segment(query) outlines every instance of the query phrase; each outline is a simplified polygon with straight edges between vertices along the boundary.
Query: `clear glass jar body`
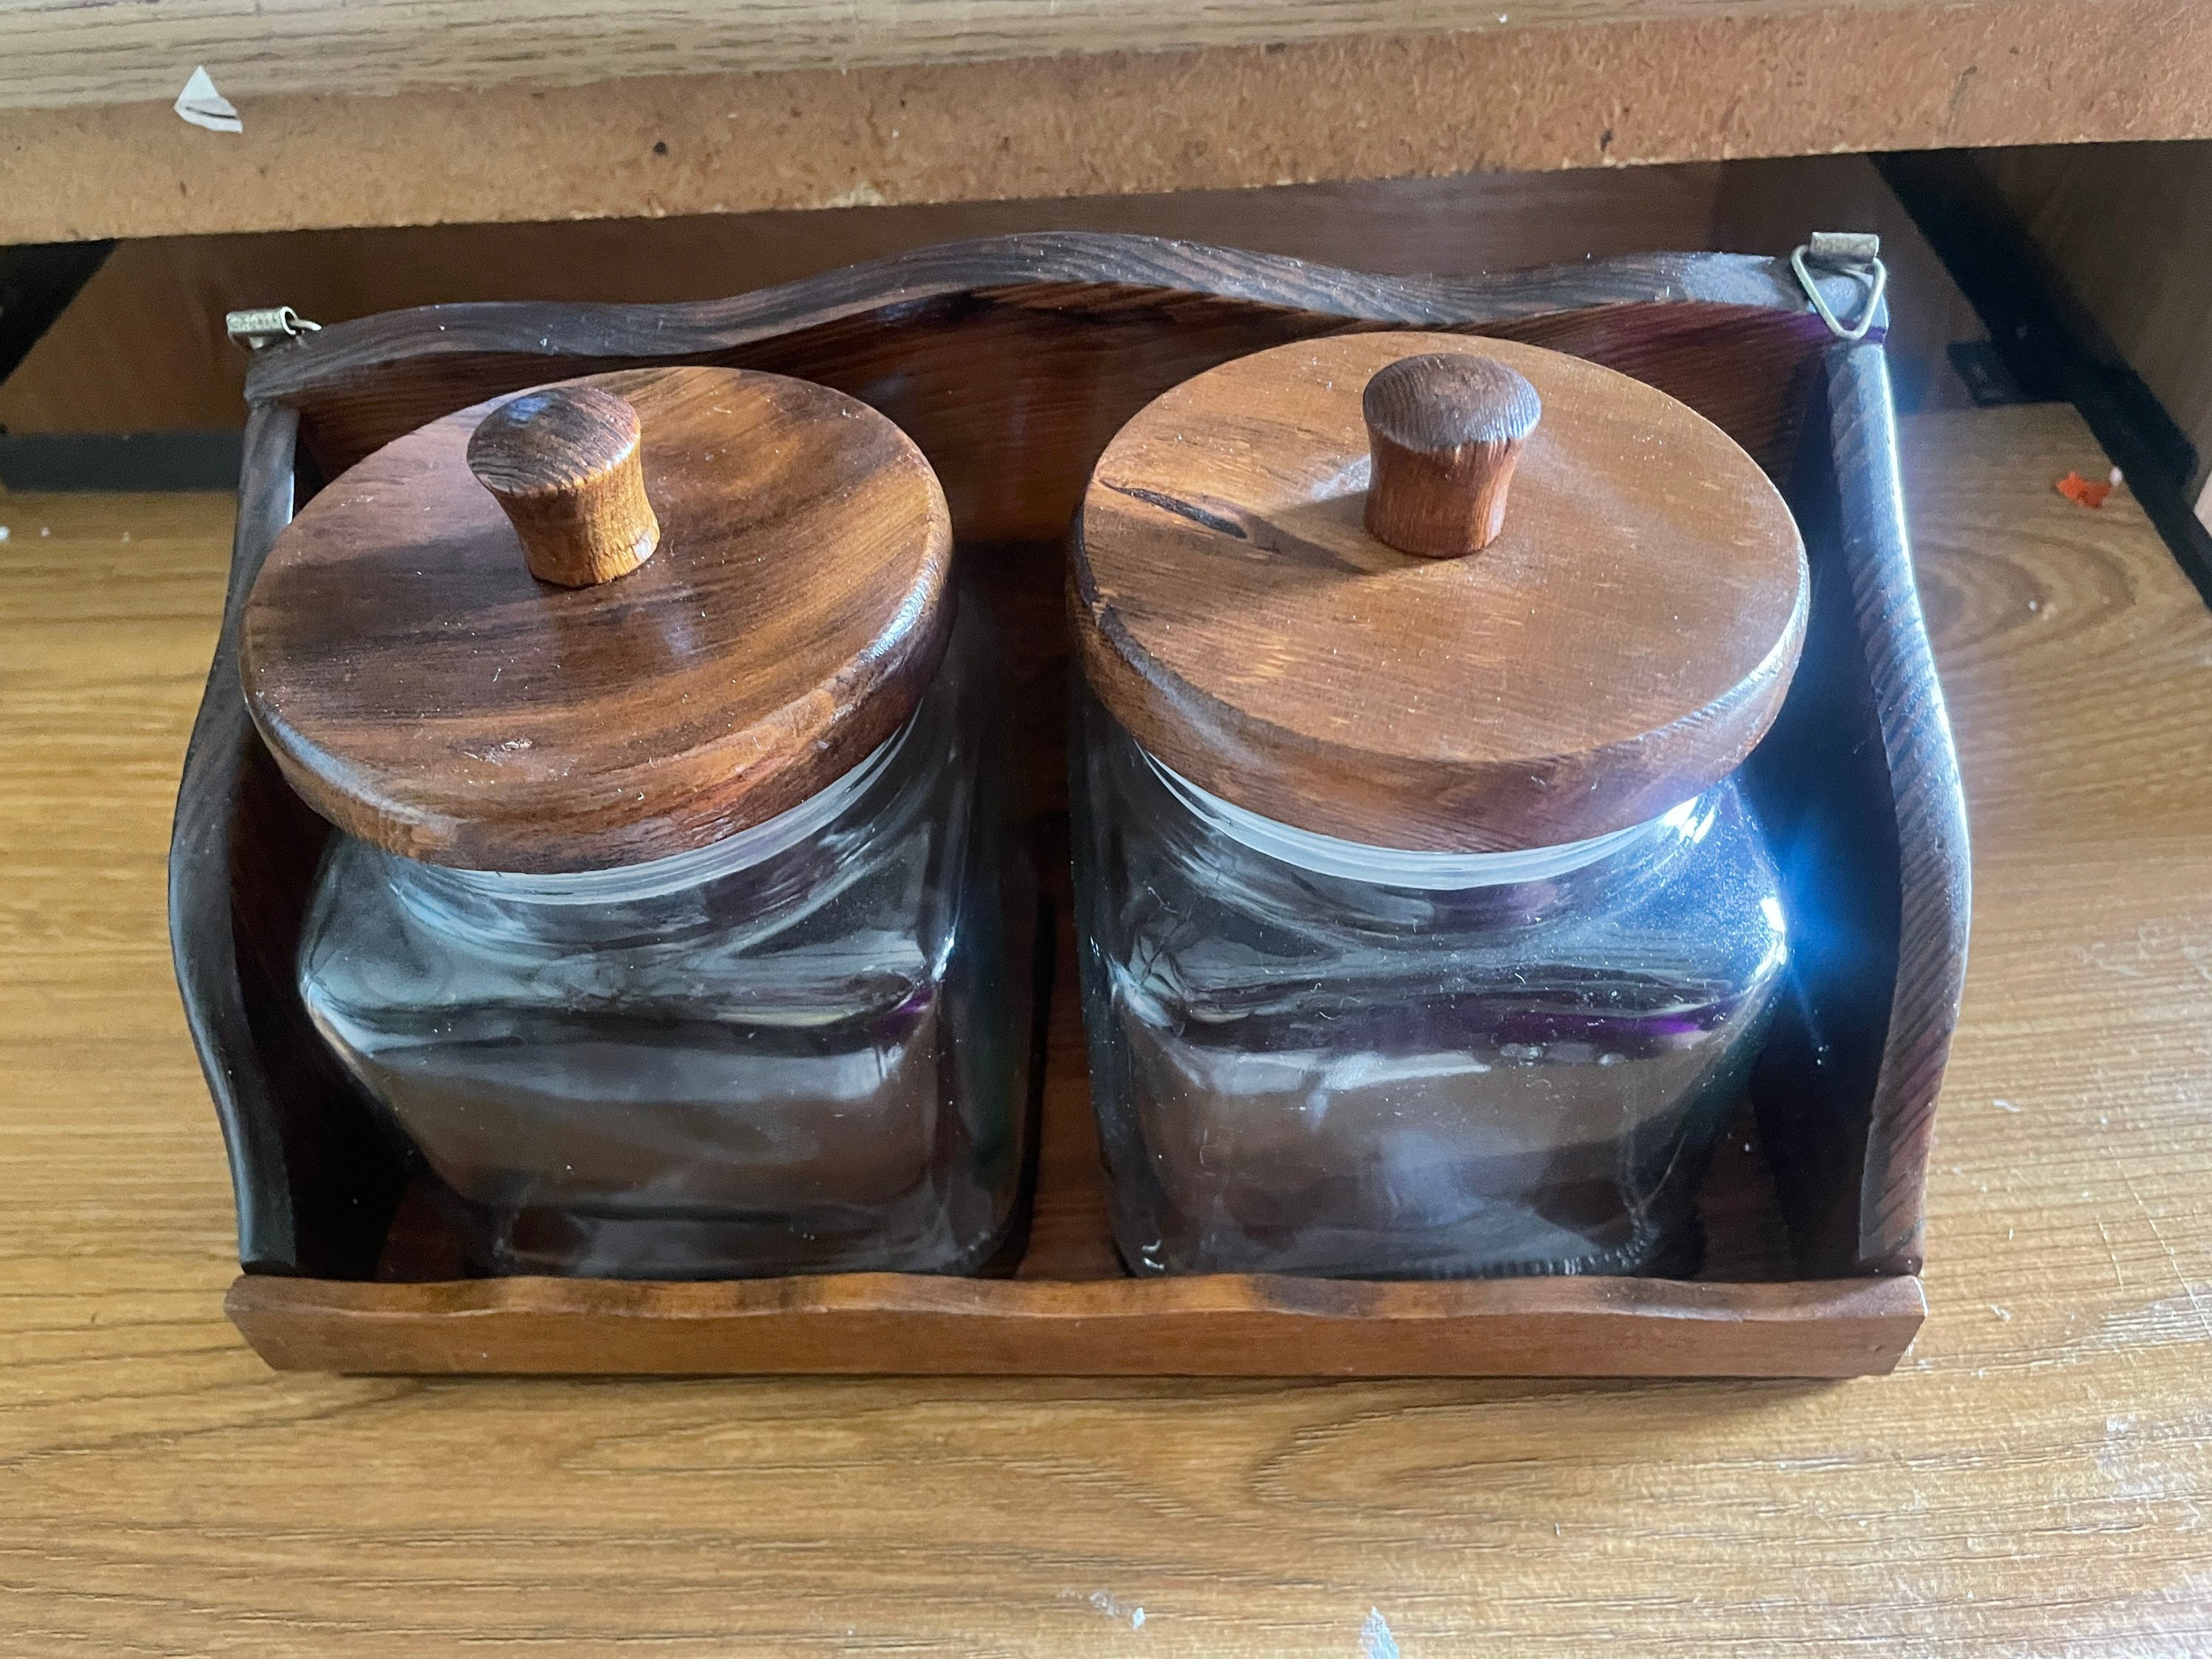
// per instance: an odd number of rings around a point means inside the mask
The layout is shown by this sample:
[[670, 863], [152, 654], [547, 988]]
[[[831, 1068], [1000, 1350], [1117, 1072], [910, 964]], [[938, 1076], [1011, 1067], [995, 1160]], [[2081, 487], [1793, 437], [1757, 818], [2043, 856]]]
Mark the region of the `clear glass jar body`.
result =
[[1779, 882], [1755, 824], [1732, 779], [1648, 825], [1555, 856], [1440, 861], [1371, 848], [1389, 884], [1255, 849], [1257, 824], [1162, 769], [1087, 692], [1079, 693], [1073, 765], [1079, 945], [1093, 1087], [1118, 1248], [1137, 1273], [1231, 1272], [1399, 1278], [1675, 1270], [1694, 1242], [1694, 1203], [1707, 1158], [1759, 1044], [1786, 959]]
[[1035, 891], [1027, 861], [1008, 838], [1004, 765], [995, 746], [990, 653], [979, 623], [963, 615], [933, 690], [886, 749], [811, 801], [716, 846], [643, 866], [572, 877], [532, 878], [442, 869], [334, 836], [303, 930], [298, 981], [313, 1020], [369, 1096], [462, 1202], [476, 1270], [667, 1278], [877, 1270], [958, 1273], [984, 1267], [1012, 1228], [1025, 1150]]

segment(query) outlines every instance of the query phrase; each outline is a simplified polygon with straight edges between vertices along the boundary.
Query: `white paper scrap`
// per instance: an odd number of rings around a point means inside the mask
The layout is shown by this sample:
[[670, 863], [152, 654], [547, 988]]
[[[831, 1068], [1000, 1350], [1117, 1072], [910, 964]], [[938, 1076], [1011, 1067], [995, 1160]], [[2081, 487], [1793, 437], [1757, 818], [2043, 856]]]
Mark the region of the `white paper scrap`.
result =
[[173, 105], [175, 112], [186, 122], [211, 131], [242, 133], [242, 122], [234, 106], [216, 89], [204, 65], [195, 69]]

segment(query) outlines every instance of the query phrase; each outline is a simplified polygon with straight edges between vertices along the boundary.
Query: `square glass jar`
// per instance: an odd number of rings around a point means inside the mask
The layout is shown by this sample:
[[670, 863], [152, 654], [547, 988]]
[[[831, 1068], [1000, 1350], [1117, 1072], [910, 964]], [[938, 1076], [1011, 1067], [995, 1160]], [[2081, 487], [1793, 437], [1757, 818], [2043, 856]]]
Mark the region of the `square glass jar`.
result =
[[1006, 769], [993, 720], [994, 653], [969, 602], [930, 690], [904, 726], [869, 758], [813, 799], [722, 842], [642, 865], [562, 875], [519, 875], [432, 866], [342, 835], [332, 837], [301, 935], [299, 986], [316, 1026], [392, 1127], [458, 1198], [477, 1271], [679, 1278], [884, 1270], [964, 1274], [986, 1266], [1014, 1228], [1027, 1133], [1035, 882], [1007, 831]]
[[985, 1269], [1018, 1223], [1027, 1122], [1034, 900], [1022, 851], [1009, 840], [994, 651], [975, 605], [953, 592], [951, 515], [927, 458], [881, 413], [828, 386], [757, 371], [685, 365], [583, 376], [445, 414], [358, 461], [302, 506], [256, 575], [240, 623], [240, 672], [250, 714], [289, 783], [336, 831], [302, 923], [297, 980], [310, 1019], [434, 1181], [426, 1188], [475, 1271], [687, 1279], [884, 1269], [959, 1274]]
[[1759, 1047], [1787, 961], [1777, 872], [1733, 778], [1643, 825], [1575, 846], [1492, 855], [1422, 854], [1363, 846], [1257, 819], [1190, 784], [1146, 753], [1087, 691], [1079, 693], [1073, 781], [1079, 960], [1096, 1105], [1118, 1249], [1136, 1273], [1233, 1272], [1392, 1278], [1680, 1270], [1695, 1264], [1694, 1205], [1709, 1155]]
[[1802, 647], [1810, 589], [1802, 538], [1773, 482], [1717, 427], [1658, 388], [1582, 359], [1509, 341], [1377, 331], [1292, 343], [1224, 363], [1155, 398], [1106, 447], [1084, 495], [1068, 593], [1085, 678], [1073, 746], [1076, 872], [1086, 1020], [1118, 1248], [1136, 1273], [1273, 1273], [1370, 1278], [1691, 1271], [1698, 1258], [1693, 1211], [1708, 1155], [1756, 1053], [1788, 959], [1779, 883], [1735, 776], [1778, 712]]

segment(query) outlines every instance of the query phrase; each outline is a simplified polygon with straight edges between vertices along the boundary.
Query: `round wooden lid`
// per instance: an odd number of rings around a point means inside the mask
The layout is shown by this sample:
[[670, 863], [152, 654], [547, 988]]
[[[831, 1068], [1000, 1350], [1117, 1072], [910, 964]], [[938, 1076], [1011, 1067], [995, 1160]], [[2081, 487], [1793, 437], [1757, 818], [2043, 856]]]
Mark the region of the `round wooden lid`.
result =
[[604, 374], [490, 401], [438, 420], [370, 455], [316, 495], [276, 541], [244, 610], [240, 650], [247, 706], [290, 782], [315, 810], [341, 830], [429, 863], [525, 872], [575, 871], [639, 863], [709, 844], [797, 805], [862, 760], [904, 721], [936, 667], [949, 627], [950, 518], [938, 481], [917, 447], [889, 420], [842, 392], [780, 375], [692, 367]]
[[1573, 842], [1645, 822], [1713, 783], [1742, 760], [1777, 714], [1801, 648], [1810, 589], [1802, 541], [1781, 495], [1747, 454], [1692, 410], [1640, 381], [1577, 358], [1504, 341], [1411, 332], [1368, 332], [1287, 345], [1220, 366], [1161, 395], [1122, 428], [1098, 463], [1084, 498], [1070, 594], [1087, 678], [1145, 748], [1201, 787], [1281, 823], [1371, 845], [1442, 851], [1504, 850]]

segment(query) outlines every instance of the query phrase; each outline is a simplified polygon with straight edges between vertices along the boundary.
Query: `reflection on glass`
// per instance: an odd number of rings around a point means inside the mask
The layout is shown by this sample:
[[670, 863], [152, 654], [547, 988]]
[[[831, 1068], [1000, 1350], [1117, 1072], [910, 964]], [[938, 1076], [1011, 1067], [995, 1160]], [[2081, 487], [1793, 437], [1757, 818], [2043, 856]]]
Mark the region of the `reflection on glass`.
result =
[[302, 939], [299, 981], [311, 1015], [350, 1071], [474, 1217], [478, 1270], [672, 1278], [884, 1269], [957, 1274], [984, 1265], [1012, 1226], [1025, 1128], [1033, 883], [1006, 835], [1004, 765], [994, 748], [988, 648], [973, 615], [963, 617], [935, 684], [902, 733], [836, 785], [780, 817], [704, 849], [625, 870], [537, 878], [441, 869], [337, 836], [325, 860]]
[[1675, 1270], [1694, 1249], [1693, 1203], [1712, 1143], [1756, 1051], [1786, 958], [1778, 881], [1755, 824], [1732, 781], [1644, 826], [1577, 848], [1484, 859], [1412, 855], [1306, 836], [1245, 815], [1165, 772], [1085, 692], [1075, 744], [1076, 848], [1080, 957], [1094, 1089], [1120, 1250], [1135, 1273], [1256, 1272], [1382, 1278]]

